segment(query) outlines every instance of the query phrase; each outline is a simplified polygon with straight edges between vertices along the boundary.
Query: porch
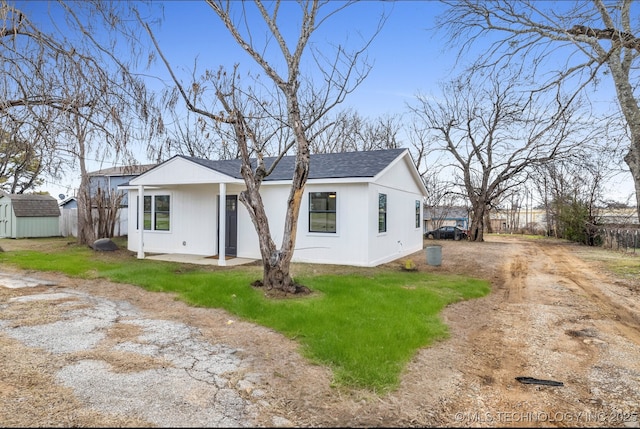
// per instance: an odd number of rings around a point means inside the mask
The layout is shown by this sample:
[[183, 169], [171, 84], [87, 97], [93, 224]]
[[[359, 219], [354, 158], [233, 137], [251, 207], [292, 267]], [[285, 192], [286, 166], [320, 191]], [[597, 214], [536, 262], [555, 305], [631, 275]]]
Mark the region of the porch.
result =
[[[157, 254], [155, 255], [146, 255], [144, 259], [150, 259], [154, 260], [202, 265], [206, 265], [219, 266], [218, 258], [204, 255], [182, 254]], [[254, 259], [231, 257], [227, 257], [224, 266], [237, 266], [251, 263], [257, 261]]]

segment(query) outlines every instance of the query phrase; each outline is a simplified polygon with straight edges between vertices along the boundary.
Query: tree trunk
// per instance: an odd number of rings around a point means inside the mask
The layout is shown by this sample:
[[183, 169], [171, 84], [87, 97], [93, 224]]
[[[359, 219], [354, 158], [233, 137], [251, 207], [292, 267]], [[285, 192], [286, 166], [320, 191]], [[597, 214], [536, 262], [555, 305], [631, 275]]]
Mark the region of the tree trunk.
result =
[[83, 177], [79, 188], [78, 199], [78, 206], [77, 210], [78, 214], [78, 232], [77, 243], [81, 244], [92, 245], [96, 238], [95, 231], [93, 222], [91, 198], [90, 197], [88, 189], [88, 182], [87, 184]]
[[[263, 267], [263, 273], [262, 286], [269, 290], [274, 289], [283, 291], [287, 293], [295, 293], [296, 289], [289, 272], [289, 266], [292, 255], [277, 249], [275, 243], [272, 241], [268, 220], [258, 187], [253, 184], [247, 190], [240, 193], [239, 199], [244, 204], [248, 211], [256, 229], [258, 235]], [[293, 246], [289, 252], [293, 253]]]
[[639, 222], [640, 220], [640, 135], [636, 137], [633, 135], [636, 134], [632, 132], [632, 137], [634, 142], [631, 147], [631, 148], [624, 158], [625, 161], [629, 167], [633, 180], [634, 180], [636, 200], [636, 210]]
[[486, 211], [485, 214], [484, 219], [484, 223], [483, 227], [486, 226], [487, 233], [491, 234], [492, 233], [494, 232], [492, 226], [490, 219], [490, 211]]
[[618, 100], [623, 114], [626, 120], [631, 137], [630, 148], [624, 159], [628, 165], [634, 181], [636, 197], [636, 208], [639, 221], [640, 219], [640, 107], [634, 93], [633, 88], [629, 81], [629, 63], [617, 60], [620, 57], [616, 57], [616, 60], [609, 60], [608, 64], [611, 71]]
[[471, 227], [469, 233], [469, 237], [470, 241], [475, 241], [480, 242], [484, 241], [483, 235], [484, 233], [484, 228], [485, 206], [482, 204], [475, 204], [472, 208], [473, 211], [471, 223]]
[[275, 258], [275, 264], [264, 264], [263, 269], [263, 286], [269, 290], [273, 289], [280, 290], [287, 293], [296, 293], [296, 288], [295, 283], [290, 275], [289, 270], [290, 262], [285, 260], [284, 258]]

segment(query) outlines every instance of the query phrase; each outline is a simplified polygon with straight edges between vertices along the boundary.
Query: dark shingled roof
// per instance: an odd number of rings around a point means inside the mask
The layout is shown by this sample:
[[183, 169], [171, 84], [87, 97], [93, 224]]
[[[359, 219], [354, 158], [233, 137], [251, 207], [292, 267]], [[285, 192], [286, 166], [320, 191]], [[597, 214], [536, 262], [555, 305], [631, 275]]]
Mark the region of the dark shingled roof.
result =
[[60, 210], [56, 199], [47, 195], [21, 194], [4, 194], [3, 196], [11, 199], [14, 212], [17, 217], [60, 217]]
[[[388, 149], [382, 150], [321, 154], [311, 154], [310, 159], [310, 170], [308, 179], [344, 178], [353, 177], [373, 177], [379, 173], [401, 154], [406, 150], [404, 149]], [[181, 157], [231, 177], [242, 179], [240, 172], [241, 160], [236, 159], [230, 160], [209, 160], [185, 156]], [[264, 181], [292, 180], [295, 163], [295, 156], [287, 156], [282, 158], [272, 173]], [[275, 157], [264, 158], [267, 168], [275, 161]], [[251, 164], [255, 166], [255, 160], [252, 160]]]

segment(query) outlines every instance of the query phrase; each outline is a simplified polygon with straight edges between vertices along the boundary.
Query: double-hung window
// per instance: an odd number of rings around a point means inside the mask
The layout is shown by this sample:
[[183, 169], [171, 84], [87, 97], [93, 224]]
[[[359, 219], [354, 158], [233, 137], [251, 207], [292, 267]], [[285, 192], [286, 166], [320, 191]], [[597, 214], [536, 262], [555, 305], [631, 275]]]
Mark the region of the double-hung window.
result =
[[419, 200], [416, 200], [415, 203], [415, 226], [416, 228], [420, 228], [421, 208], [421, 204]]
[[382, 233], [387, 231], [387, 195], [380, 193], [379, 196], [378, 220], [378, 233]]
[[337, 197], [336, 192], [309, 192], [309, 232], [336, 233], [336, 226], [337, 222], [336, 211], [336, 203]]
[[[144, 230], [169, 231], [170, 229], [170, 195], [146, 195], [144, 198]], [[138, 204], [138, 211], [140, 206]]]

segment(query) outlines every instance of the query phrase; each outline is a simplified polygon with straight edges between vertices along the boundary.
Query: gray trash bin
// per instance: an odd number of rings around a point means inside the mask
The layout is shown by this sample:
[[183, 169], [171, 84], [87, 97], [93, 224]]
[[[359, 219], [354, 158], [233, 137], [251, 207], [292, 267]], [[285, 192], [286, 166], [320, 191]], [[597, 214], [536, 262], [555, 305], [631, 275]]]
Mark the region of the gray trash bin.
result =
[[440, 266], [442, 259], [442, 246], [438, 245], [432, 245], [426, 247], [426, 261], [428, 265], [435, 266]]

